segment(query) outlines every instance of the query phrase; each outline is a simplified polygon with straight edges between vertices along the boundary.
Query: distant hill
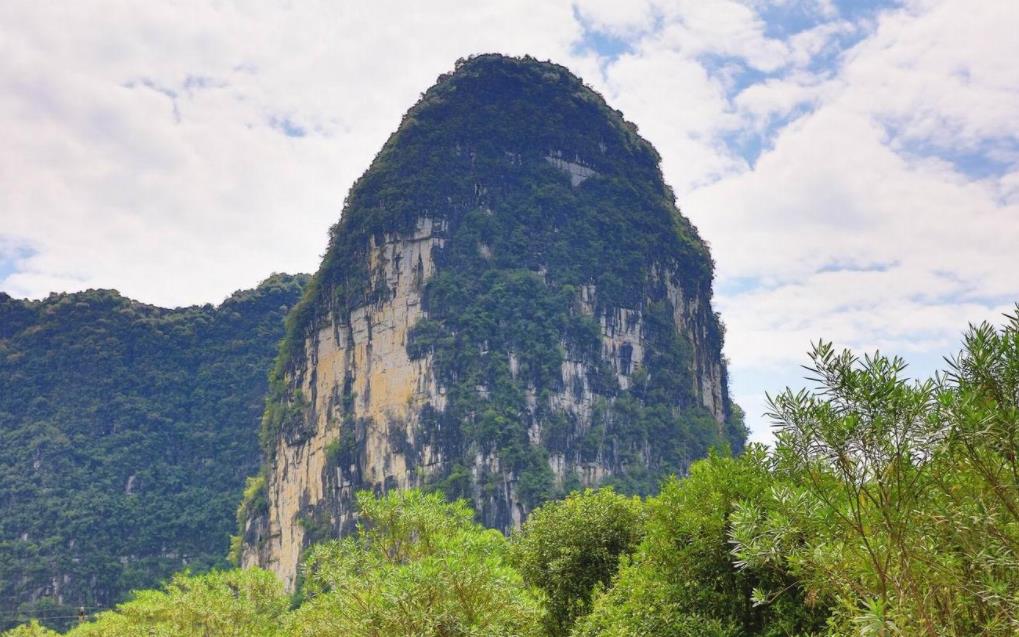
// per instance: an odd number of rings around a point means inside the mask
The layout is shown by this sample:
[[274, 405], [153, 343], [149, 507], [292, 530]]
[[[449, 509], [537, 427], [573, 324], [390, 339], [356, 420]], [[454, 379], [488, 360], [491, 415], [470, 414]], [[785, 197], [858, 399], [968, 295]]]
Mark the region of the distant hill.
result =
[[299, 298], [307, 276], [274, 275], [252, 290], [237, 292], [221, 304], [169, 309], [134, 302], [109, 289], [51, 295], [43, 301], [16, 300], [0, 292], [0, 630], [33, 615], [55, 626], [67, 625], [79, 606], [102, 608], [122, 599], [129, 589], [153, 586], [168, 575], [185, 567], [200, 569], [223, 563], [245, 477], [258, 470], [258, 429], [269, 370], [283, 332], [283, 317]]

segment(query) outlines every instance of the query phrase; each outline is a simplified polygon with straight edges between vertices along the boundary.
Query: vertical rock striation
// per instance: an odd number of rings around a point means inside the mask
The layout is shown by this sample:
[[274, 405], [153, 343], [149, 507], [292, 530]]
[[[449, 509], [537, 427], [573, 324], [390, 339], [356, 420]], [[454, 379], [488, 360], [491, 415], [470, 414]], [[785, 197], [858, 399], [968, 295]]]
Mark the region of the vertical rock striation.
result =
[[675, 206], [673, 194], [662, 180], [657, 152], [620, 115], [562, 66], [489, 54], [462, 61], [414, 106], [351, 192], [320, 269], [288, 320], [288, 334], [278, 359], [263, 425], [264, 474], [241, 506], [241, 563], [271, 567], [293, 587], [302, 551], [312, 541], [344, 533], [354, 525], [353, 496], [357, 490], [423, 486], [470, 499], [485, 523], [504, 530], [517, 526], [536, 504], [581, 486], [611, 484], [628, 491], [649, 492], [663, 475], [679, 472], [715, 444], [740, 449], [746, 436], [739, 412], [728, 398], [720, 322], [711, 308], [712, 263], [705, 244]]

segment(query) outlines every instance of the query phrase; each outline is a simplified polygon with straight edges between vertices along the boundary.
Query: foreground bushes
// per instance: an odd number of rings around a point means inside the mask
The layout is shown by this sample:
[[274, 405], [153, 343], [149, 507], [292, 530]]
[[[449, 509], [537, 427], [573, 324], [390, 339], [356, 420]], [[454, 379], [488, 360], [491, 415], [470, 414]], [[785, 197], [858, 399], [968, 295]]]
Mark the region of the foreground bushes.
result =
[[[586, 491], [541, 507], [511, 540], [477, 525], [467, 505], [416, 491], [391, 493], [380, 499], [361, 493], [362, 526], [356, 536], [315, 546], [306, 559], [303, 584], [294, 599], [286, 598], [272, 574], [255, 570], [177, 576], [161, 591], [142, 591], [131, 601], [72, 630], [69, 635], [453, 636], [572, 635], [576, 637], [798, 635], [1016, 635], [1019, 628], [1019, 318], [1011, 317], [1003, 328], [973, 327], [945, 372], [923, 383], [906, 380], [903, 360], [877, 355], [860, 359], [821, 342], [811, 354], [815, 391], [786, 392], [769, 399], [777, 436], [774, 451], [752, 446], [736, 459], [718, 451], [692, 466], [688, 476], [666, 481], [659, 495], [642, 502], [606, 490]], [[54, 635], [37, 625], [25, 625], [5, 635], [23, 637]]]
[[[666, 481], [658, 497], [649, 499], [646, 535], [634, 556], [623, 567], [612, 587], [597, 599], [593, 612], [580, 622], [575, 634], [583, 637], [637, 635], [689, 636], [784, 635], [805, 634], [822, 628], [825, 608], [806, 603], [792, 576], [778, 569], [748, 568], [735, 562], [730, 541], [733, 517], [741, 501], [765, 502], [773, 483], [769, 459], [762, 447], [752, 446], [736, 460], [713, 453], [708, 459], [694, 464], [688, 477]], [[786, 592], [773, 604], [754, 604], [753, 589], [763, 586]]]
[[314, 546], [305, 563], [304, 603], [287, 618], [284, 634], [317, 637], [340, 635], [368, 635], [382, 637], [400, 637], [408, 635], [486, 635], [500, 637], [540, 635], [540, 600], [525, 586], [519, 574], [507, 564], [507, 541], [498, 531], [486, 529], [473, 522], [473, 514], [464, 501], [446, 503], [440, 494], [423, 495], [419, 490], [392, 493], [379, 501], [365, 491], [358, 496], [363, 526], [355, 536]]
[[[542, 611], [539, 597], [506, 562], [508, 542], [499, 532], [483, 528], [473, 521], [473, 513], [464, 502], [447, 503], [440, 494], [427, 495], [413, 490], [393, 493], [378, 500], [367, 492], [358, 495], [362, 526], [354, 536], [317, 545], [308, 554], [299, 595], [300, 604], [294, 611], [277, 578], [268, 571], [253, 569], [175, 576], [162, 591], [140, 591], [132, 600], [69, 631], [69, 637], [147, 637], [151, 635], [190, 637], [310, 637], [344, 635], [390, 637], [417, 635], [540, 636]], [[23, 626], [7, 636], [47, 637], [37, 626]]]
[[622, 557], [631, 554], [644, 534], [644, 507], [639, 498], [621, 496], [607, 489], [572, 494], [562, 501], [551, 502], [533, 512], [520, 533], [514, 536], [511, 553], [514, 565], [518, 567], [524, 578], [546, 594], [545, 632], [551, 636], [568, 635], [577, 618], [586, 615], [590, 610], [592, 594], [596, 587], [609, 585]]
[[920, 382], [907, 380], [902, 359], [877, 355], [861, 359], [820, 342], [811, 353], [810, 375], [819, 385], [814, 391], [787, 391], [769, 400], [777, 439], [773, 453], [751, 448], [739, 458], [712, 457], [693, 466], [688, 477], [666, 483], [660, 495], [647, 501], [649, 514], [644, 541], [573, 633], [580, 636], [665, 635], [1019, 635], [1019, 311], [999, 331], [986, 324], [972, 328], [961, 351], [936, 378]]

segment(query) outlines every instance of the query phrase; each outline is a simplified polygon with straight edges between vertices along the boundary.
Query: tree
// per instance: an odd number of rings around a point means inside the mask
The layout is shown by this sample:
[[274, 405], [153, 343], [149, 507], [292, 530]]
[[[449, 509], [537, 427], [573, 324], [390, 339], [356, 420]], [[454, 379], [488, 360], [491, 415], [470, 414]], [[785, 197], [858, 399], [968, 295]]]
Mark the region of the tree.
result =
[[[892, 604], [903, 606], [907, 597], [918, 603], [924, 588], [914, 553], [921, 546], [915, 515], [925, 494], [934, 447], [945, 430], [931, 417], [934, 398], [934, 382], [913, 383], [904, 377], [905, 361], [877, 354], [859, 359], [847, 350], [837, 352], [830, 343], [819, 342], [810, 354], [809, 371], [820, 386], [815, 392], [789, 390], [769, 400], [770, 416], [776, 423], [776, 461], [800, 483], [810, 507], [830, 513], [831, 524], [808, 545], [812, 552], [802, 560], [817, 569], [838, 600], [846, 603], [856, 589], [868, 591], [862, 602], [868, 611], [854, 619], [865, 625], [880, 626], [879, 633], [895, 629], [895, 620], [888, 614]], [[922, 614], [908, 625], [934, 635], [933, 618]], [[740, 543], [741, 555], [748, 565], [758, 563], [755, 553], [761, 551], [751, 543]]]
[[[766, 449], [752, 445], [738, 459], [715, 453], [692, 465], [688, 477], [668, 479], [657, 497], [649, 498], [645, 537], [631, 560], [624, 563], [609, 590], [596, 598], [592, 612], [579, 621], [573, 634], [582, 637], [618, 637], [633, 635], [651, 635], [671, 637], [804, 634], [824, 623], [825, 610], [808, 603], [796, 592], [795, 581], [786, 573], [776, 570], [737, 567], [731, 553], [730, 537], [732, 518], [741, 501], [765, 502], [774, 484]], [[792, 591], [779, 603], [769, 606], [754, 605], [752, 590], [763, 585]]]
[[272, 637], [279, 635], [281, 621], [290, 604], [278, 579], [270, 572], [259, 569], [216, 571], [197, 576], [179, 574], [173, 577], [164, 590], [147, 590], [136, 593], [134, 598], [111, 611], [100, 613], [95, 621], [83, 624], [67, 633], [69, 637], [145, 637], [152, 635], [171, 637]]
[[40, 301], [14, 300], [0, 292], [0, 505], [0, 631], [34, 616], [52, 628], [66, 630], [77, 621], [79, 607], [108, 608], [127, 599], [131, 590], [158, 586], [186, 566], [196, 572], [226, 566], [227, 535], [235, 526], [228, 512], [236, 506], [247, 473], [255, 473], [259, 464], [257, 425], [266, 389], [266, 369], [272, 364], [287, 307], [298, 300], [306, 276], [273, 275], [256, 289], [234, 293], [220, 305], [166, 309], [135, 302], [107, 289], [54, 295]]
[[[1001, 331], [986, 324], [970, 327], [961, 353], [949, 361], [949, 371], [923, 383], [908, 381], [903, 360], [878, 354], [861, 359], [820, 342], [811, 353], [811, 370], [820, 387], [815, 391], [785, 392], [771, 400], [771, 416], [777, 424], [776, 472], [788, 480], [769, 511], [747, 502], [736, 513], [733, 535], [736, 554], [745, 568], [790, 570], [811, 596], [830, 599], [834, 610], [830, 623], [834, 634], [1013, 635], [1019, 628], [1019, 501], [1019, 319], [1011, 315]], [[756, 599], [764, 605], [782, 597], [781, 590], [759, 590]]]
[[473, 514], [464, 501], [447, 503], [439, 493], [425, 494], [418, 490], [395, 491], [377, 499], [369, 491], [357, 494], [361, 522], [354, 536], [313, 546], [304, 563], [303, 604], [289, 617], [286, 634], [305, 637], [341, 635], [380, 637], [470, 635], [499, 637], [540, 635], [541, 611], [538, 595], [527, 588], [520, 576], [507, 562], [508, 543], [498, 531], [485, 529], [473, 522]]
[[952, 618], [961, 629], [986, 634], [1016, 634], [1019, 630], [1019, 453], [1019, 305], [1000, 330], [987, 323], [969, 327], [960, 354], [948, 360], [949, 370], [938, 378], [937, 418], [947, 426], [947, 437], [935, 477], [937, 513], [943, 545], [954, 554], [953, 571], [959, 575], [952, 583], [961, 593], [951, 607]]
[[528, 583], [545, 591], [547, 601], [546, 630], [553, 636], [567, 635], [578, 617], [585, 615], [590, 610], [592, 594], [597, 585], [607, 586], [618, 568], [620, 559], [634, 551], [643, 534], [643, 505], [639, 498], [619, 495], [608, 488], [573, 493], [563, 500], [548, 503], [535, 510], [511, 543], [511, 560]]
[[29, 623], [18, 626], [2, 633], [2, 637], [59, 637], [58, 633], [43, 626], [36, 620], [32, 619]]

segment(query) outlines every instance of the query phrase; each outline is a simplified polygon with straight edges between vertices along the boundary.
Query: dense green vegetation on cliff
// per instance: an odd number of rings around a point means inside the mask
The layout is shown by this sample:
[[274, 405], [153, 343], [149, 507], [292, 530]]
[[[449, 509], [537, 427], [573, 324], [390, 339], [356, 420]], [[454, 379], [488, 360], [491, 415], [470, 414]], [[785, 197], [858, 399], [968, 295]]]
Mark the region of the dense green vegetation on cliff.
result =
[[[468, 507], [416, 491], [394, 491], [379, 499], [366, 492], [358, 496], [363, 525], [353, 537], [317, 544], [305, 559], [305, 581], [289, 602], [272, 575], [257, 569], [176, 578], [162, 591], [143, 591], [132, 601], [69, 632], [71, 636], [203, 635], [262, 635], [267, 637], [508, 635], [560, 637], [667, 637], [969, 635], [1012, 636], [1019, 627], [1019, 307], [1001, 330], [986, 324], [970, 328], [962, 350], [936, 378], [921, 382], [907, 380], [901, 359], [877, 355], [861, 359], [820, 342], [811, 353], [812, 390], [788, 391], [770, 399], [778, 438], [772, 451], [753, 445], [736, 458], [719, 452], [693, 464], [688, 475], [667, 480], [659, 495], [642, 500], [591, 489], [540, 507], [511, 539], [473, 524]], [[52, 636], [35, 626], [24, 626], [6, 637]]]
[[[300, 345], [310, 326], [330, 313], [340, 316], [387, 293], [370, 286], [367, 265], [368, 239], [412, 231], [420, 217], [448, 222], [451, 237], [464, 222], [475, 239], [492, 247], [494, 269], [547, 269], [547, 279], [556, 284], [598, 283], [601, 307], [632, 306], [639, 302], [647, 269], [654, 262], [681, 269], [694, 287], [710, 284], [712, 265], [707, 249], [687, 220], [675, 210], [674, 195], [662, 179], [657, 151], [637, 134], [636, 128], [565, 67], [528, 58], [485, 55], [458, 61], [455, 71], [442, 77], [408, 113], [362, 177], [351, 188], [340, 221], [332, 228], [327, 253], [288, 329], [292, 357], [301, 357]], [[569, 177], [550, 168], [548, 156], [580, 162], [595, 171], [582, 188], [571, 188]], [[463, 252], [446, 258], [445, 264], [463, 266]], [[477, 252], [477, 242], [468, 249]]]
[[255, 471], [260, 461], [256, 434], [266, 386], [266, 375], [283, 332], [283, 317], [299, 297], [306, 276], [274, 275], [255, 289], [236, 293], [221, 304], [167, 310], [135, 302], [107, 290], [52, 295], [43, 301], [23, 301], [0, 295], [0, 627], [31, 616], [53, 619], [51, 623], [65, 626], [78, 607], [107, 607], [132, 589], [154, 585], [186, 565], [199, 570], [222, 564], [245, 477]]
[[[661, 176], [658, 154], [623, 117], [564, 67], [528, 58], [483, 55], [463, 60], [424, 94], [349, 193], [341, 219], [331, 230], [329, 247], [300, 304], [288, 319], [287, 336], [276, 369], [262, 440], [270, 463], [280, 436], [307, 426], [299, 408], [295, 374], [307, 373], [305, 343], [327, 322], [347, 323], [352, 310], [385, 301], [392, 292], [371, 270], [371, 250], [389, 237], [412, 234], [420, 220], [427, 218], [443, 245], [432, 250], [436, 271], [423, 285], [423, 305], [428, 317], [414, 327], [405, 346], [412, 360], [432, 356], [437, 378], [447, 398], [444, 409], [427, 413], [416, 439], [433, 440], [447, 460], [433, 484], [455, 497], [489, 493], [508, 476], [489, 472], [472, 477], [470, 466], [479, 453], [498, 456], [500, 471], [511, 476], [526, 510], [580, 484], [578, 475], [553, 476], [549, 455], [567, 456], [571, 465], [604, 463], [613, 477], [603, 482], [629, 493], [650, 494], [664, 476], [681, 470], [716, 446], [740, 450], [746, 437], [739, 409], [730, 403], [721, 353], [723, 330], [710, 305], [713, 265], [706, 244], [676, 206], [673, 193]], [[602, 351], [602, 323], [611, 331], [619, 308], [631, 309], [641, 322], [642, 369], [629, 387], [623, 387]], [[715, 415], [705, 407], [697, 365], [718, 365], [719, 404]], [[550, 395], [558, 393], [595, 403], [584, 417], [553, 407]], [[493, 524], [509, 525], [508, 505], [480, 502], [482, 518]], [[563, 387], [563, 360], [581, 361], [585, 371], [574, 387]], [[689, 325], [677, 325], [677, 304], [700, 309]], [[697, 361], [691, 339], [696, 335], [702, 351]], [[353, 417], [342, 427], [356, 429]]]

